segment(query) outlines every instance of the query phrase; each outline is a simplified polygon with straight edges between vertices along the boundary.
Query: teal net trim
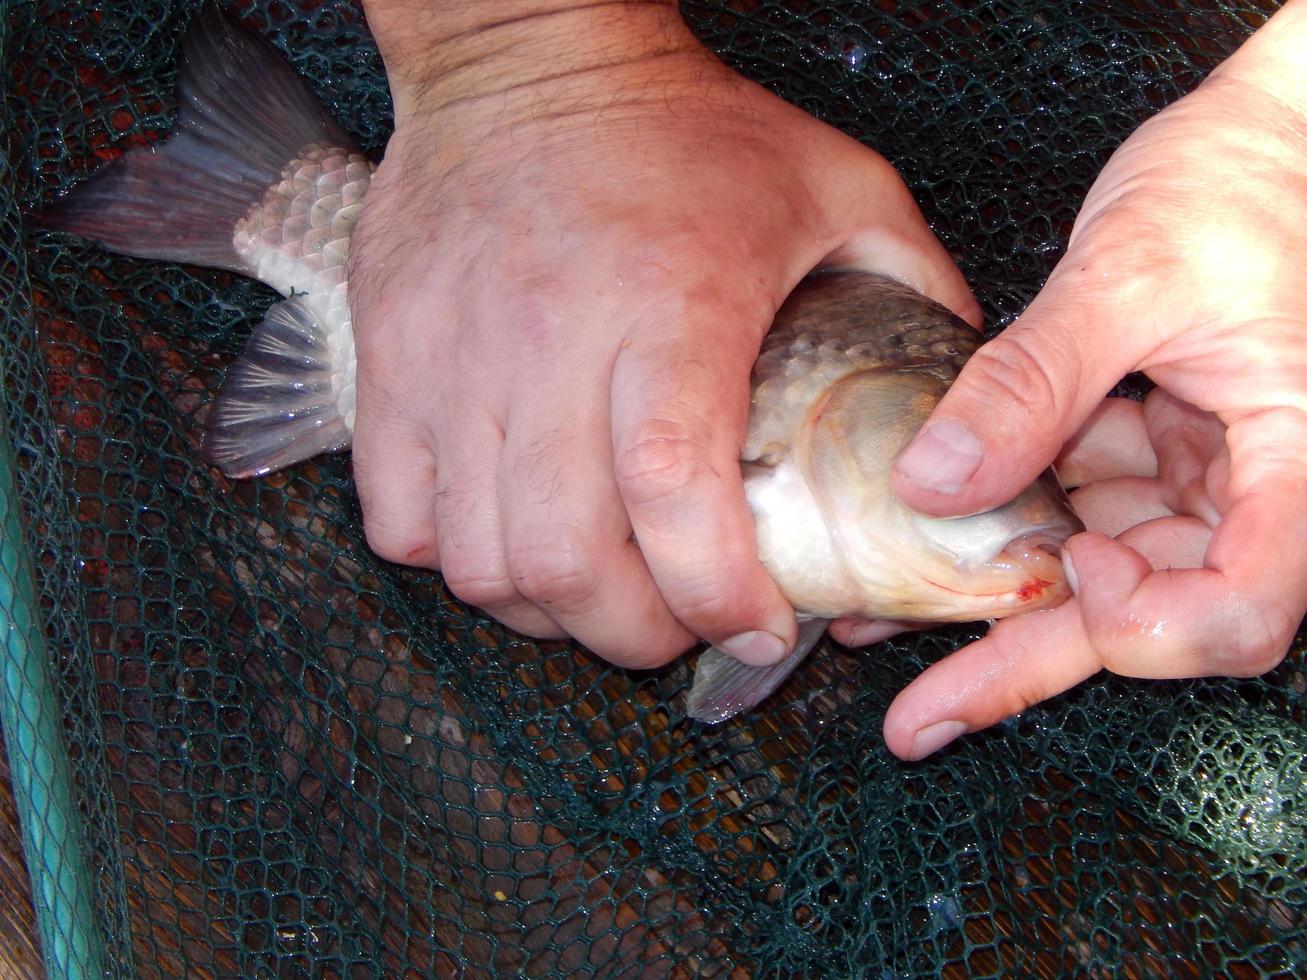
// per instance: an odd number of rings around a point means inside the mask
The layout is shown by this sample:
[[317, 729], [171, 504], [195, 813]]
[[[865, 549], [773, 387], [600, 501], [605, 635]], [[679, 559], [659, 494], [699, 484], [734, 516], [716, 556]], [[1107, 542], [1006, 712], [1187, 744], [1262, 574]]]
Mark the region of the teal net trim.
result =
[[0, 486], [9, 488], [0, 499], [0, 614], [5, 636], [0, 652], [0, 728], [10, 755], [13, 798], [22, 817], [23, 849], [30, 876], [34, 908], [48, 975], [55, 978], [80, 978], [102, 974], [101, 938], [94, 910], [80, 818], [72, 793], [73, 783], [47, 651], [37, 612], [34, 587], [13, 490], [13, 458], [6, 438], [0, 432]]

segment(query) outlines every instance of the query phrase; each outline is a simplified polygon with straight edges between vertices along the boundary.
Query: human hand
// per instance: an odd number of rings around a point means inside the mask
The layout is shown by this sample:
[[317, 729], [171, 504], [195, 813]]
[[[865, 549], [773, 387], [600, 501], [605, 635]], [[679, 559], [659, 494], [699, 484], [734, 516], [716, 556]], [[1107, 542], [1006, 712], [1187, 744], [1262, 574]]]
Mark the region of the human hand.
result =
[[[665, 663], [701, 637], [757, 664], [779, 659], [795, 639], [794, 615], [759, 562], [739, 469], [751, 366], [778, 305], [809, 270], [826, 262], [894, 275], [978, 323], [976, 303], [892, 167], [881, 157], [726, 69], [693, 39], [670, 5], [603, 6], [511, 17], [496, 4], [497, 26], [477, 29], [375, 1], [368, 11], [391, 77], [397, 125], [367, 199], [354, 241], [350, 286], [359, 371], [354, 466], [370, 547], [389, 560], [441, 569], [452, 592], [517, 630], [538, 637], [572, 636], [614, 663], [641, 668]], [[551, 4], [518, 2], [514, 12]]]
[[[887, 744], [900, 757], [920, 759], [963, 733], [986, 727], [1108, 668], [1124, 675], [1157, 678], [1259, 674], [1279, 664], [1307, 609], [1307, 297], [1301, 285], [1307, 246], [1307, 3], [1295, 0], [1194, 92], [1144, 124], [1114, 155], [1089, 193], [1062, 261], [1024, 316], [976, 354], [897, 467], [894, 488], [908, 505], [936, 515], [981, 511], [1010, 498], [1062, 452], [1063, 479], [1081, 487], [1072, 498], [1090, 530], [1067, 543], [1076, 599], [1056, 609], [1002, 621], [985, 637], [928, 669], [897, 697], [884, 719]], [[1160, 387], [1144, 405], [1102, 398], [1123, 375], [1141, 369]]]

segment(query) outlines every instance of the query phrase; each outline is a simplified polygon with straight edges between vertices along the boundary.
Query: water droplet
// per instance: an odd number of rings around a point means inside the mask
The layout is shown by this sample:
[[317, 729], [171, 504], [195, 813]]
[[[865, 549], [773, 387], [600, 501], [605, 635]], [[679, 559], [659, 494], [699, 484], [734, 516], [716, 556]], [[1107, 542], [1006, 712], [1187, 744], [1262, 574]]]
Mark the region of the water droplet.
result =
[[866, 47], [849, 36], [838, 34], [831, 34], [826, 37], [819, 46], [822, 54], [827, 57], [841, 61], [847, 70], [853, 73], [859, 73], [865, 68], [868, 61], [868, 56]]
[[962, 920], [961, 910], [958, 901], [951, 895], [936, 894], [929, 897], [926, 904], [930, 915], [930, 928], [933, 935], [937, 935], [945, 931], [958, 928]]
[[866, 49], [861, 45], [847, 41], [841, 51], [841, 59], [847, 68], [852, 72], [858, 72], [862, 70], [867, 60]]

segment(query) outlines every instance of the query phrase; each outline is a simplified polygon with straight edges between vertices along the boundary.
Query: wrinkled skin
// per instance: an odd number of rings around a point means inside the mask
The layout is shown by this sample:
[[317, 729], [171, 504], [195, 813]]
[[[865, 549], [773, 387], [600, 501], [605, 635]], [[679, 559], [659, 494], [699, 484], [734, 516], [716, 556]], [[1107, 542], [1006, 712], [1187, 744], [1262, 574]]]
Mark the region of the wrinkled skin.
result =
[[[761, 663], [777, 659], [795, 638], [795, 616], [759, 562], [739, 469], [751, 365], [778, 305], [806, 272], [825, 262], [888, 272], [978, 323], [975, 300], [887, 161], [722, 66], [692, 38], [671, 7], [633, 7], [638, 29], [624, 37], [632, 59], [487, 96], [463, 93], [441, 105], [436, 89], [394, 68], [404, 56], [381, 16], [375, 25], [395, 91], [396, 129], [368, 196], [356, 236], [350, 277], [359, 370], [354, 465], [370, 546], [388, 560], [441, 569], [452, 592], [519, 631], [539, 637], [573, 636], [614, 663], [641, 668], [665, 663], [703, 638]], [[568, 36], [616, 29], [611, 11], [583, 12]], [[556, 43], [538, 49], [555, 75], [569, 54]], [[532, 46], [522, 44], [513, 70], [525, 73]]]
[[[1106, 669], [1133, 677], [1252, 676], [1280, 663], [1307, 609], [1307, 299], [1301, 280], [1307, 252], [1307, 65], [1299, 54], [1295, 70], [1265, 73], [1257, 38], [1190, 95], [1147, 122], [1112, 157], [1084, 203], [1067, 253], [1026, 314], [975, 356], [896, 468], [895, 489], [907, 504], [934, 514], [967, 513], [1008, 498], [1054, 457], [1090, 532], [1068, 542], [1077, 598], [1061, 607], [1002, 622], [983, 639], [930, 668], [897, 698], [884, 721], [887, 743], [900, 756], [918, 759], [965, 732], [981, 729]], [[1143, 370], [1158, 386], [1143, 405], [1101, 397], [1131, 370]], [[1305, 5], [1297, 1], [1276, 19], [1306, 45]], [[843, 622], [833, 633], [848, 640], [855, 625]]]

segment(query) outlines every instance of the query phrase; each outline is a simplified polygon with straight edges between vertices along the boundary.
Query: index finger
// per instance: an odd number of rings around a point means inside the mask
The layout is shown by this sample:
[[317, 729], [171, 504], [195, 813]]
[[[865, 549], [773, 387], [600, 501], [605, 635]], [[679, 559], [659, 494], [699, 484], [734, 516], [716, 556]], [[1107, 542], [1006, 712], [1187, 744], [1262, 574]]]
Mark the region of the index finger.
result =
[[[612, 382], [614, 467], [618, 488], [647, 567], [674, 616], [690, 631], [748, 663], [763, 665], [780, 660], [795, 642], [795, 615], [758, 558], [754, 524], [744, 494], [740, 462], [749, 397], [750, 368], [757, 353], [757, 338], [703, 320], [700, 312], [668, 343], [668, 329], [659, 331], [659, 342], [633, 341], [616, 359]], [[758, 311], [764, 323], [770, 311]]]

